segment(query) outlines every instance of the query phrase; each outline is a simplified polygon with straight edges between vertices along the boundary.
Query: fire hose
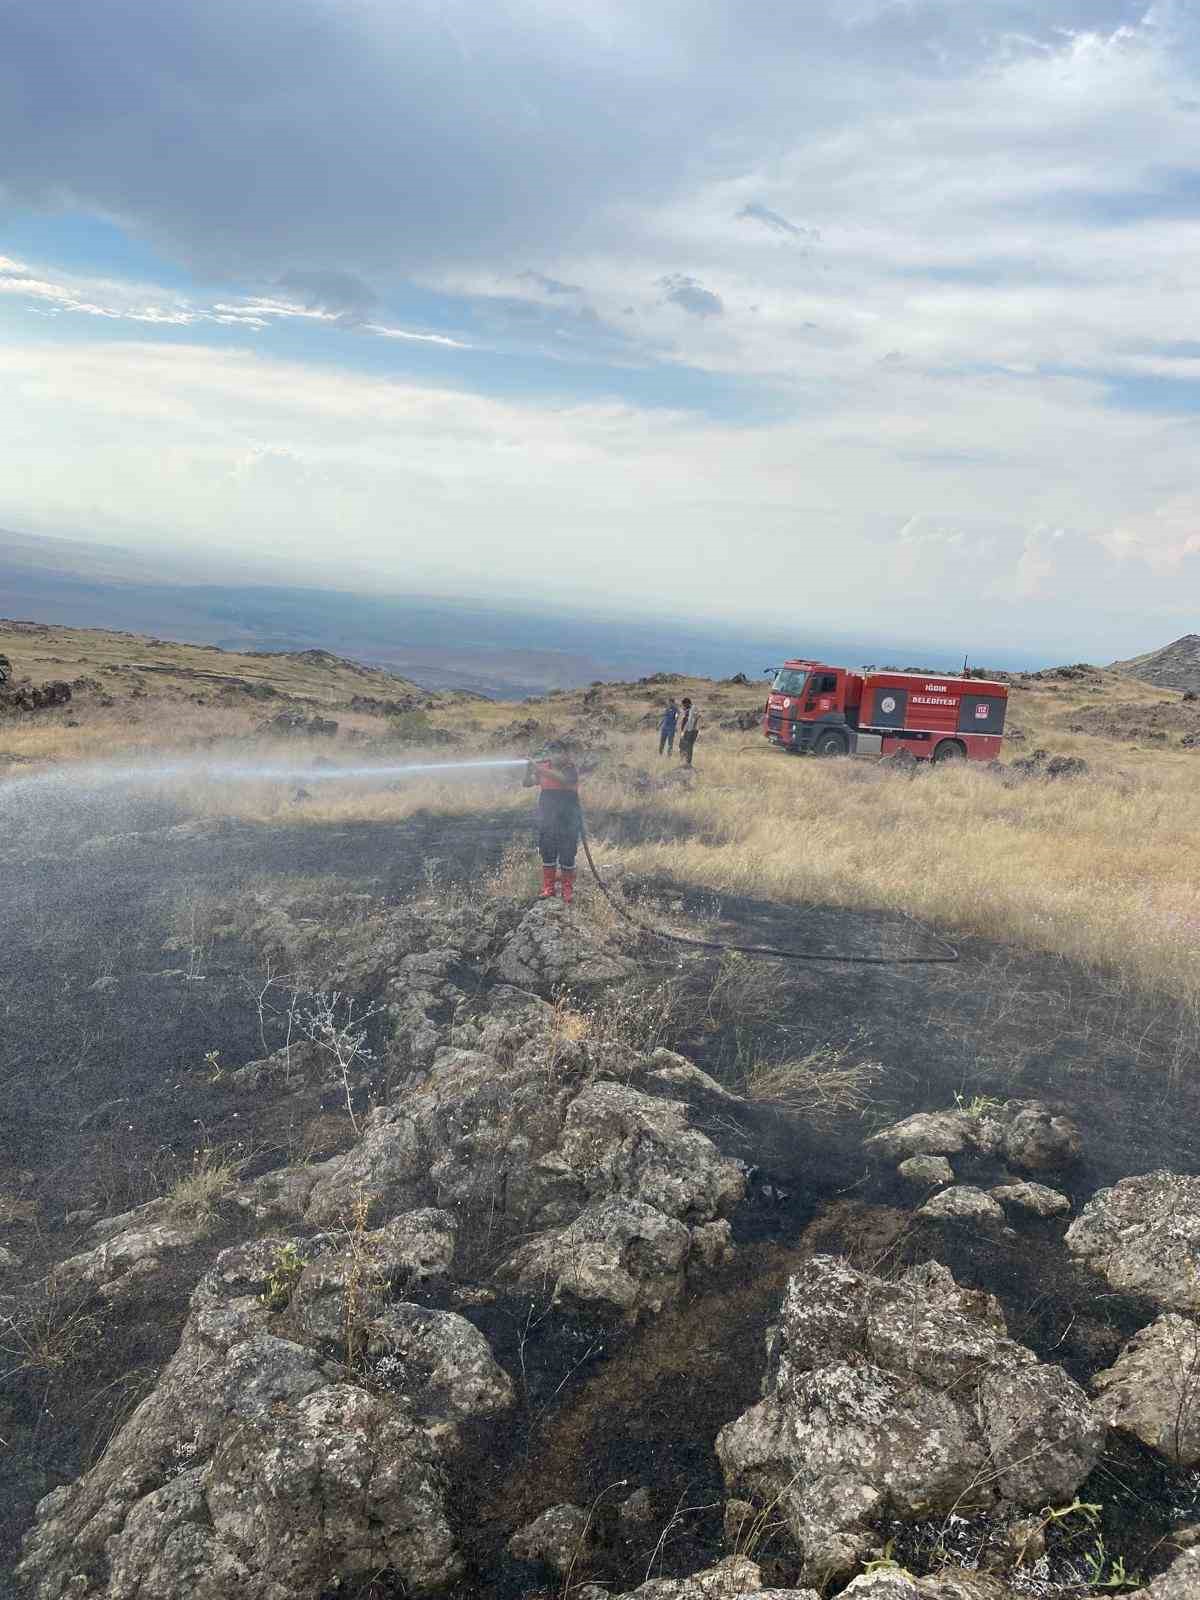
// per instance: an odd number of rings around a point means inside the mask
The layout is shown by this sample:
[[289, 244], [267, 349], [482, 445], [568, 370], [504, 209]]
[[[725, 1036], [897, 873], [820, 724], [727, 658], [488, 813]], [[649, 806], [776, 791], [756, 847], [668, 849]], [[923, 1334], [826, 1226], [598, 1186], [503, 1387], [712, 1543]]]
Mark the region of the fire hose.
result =
[[[823, 962], [878, 966], [907, 966], [957, 963], [960, 959], [959, 950], [927, 928], [920, 929], [934, 944], [940, 945], [944, 953], [910, 956], [846, 954], [785, 949], [773, 946], [701, 939], [669, 932], [656, 928], [636, 917], [614, 897], [601, 878], [592, 855], [582, 810], [580, 806], [580, 839], [590, 872], [601, 893], [618, 916], [643, 933], [663, 941], [692, 948], [793, 961]], [[913, 918], [907, 917], [914, 927], [920, 928]]]

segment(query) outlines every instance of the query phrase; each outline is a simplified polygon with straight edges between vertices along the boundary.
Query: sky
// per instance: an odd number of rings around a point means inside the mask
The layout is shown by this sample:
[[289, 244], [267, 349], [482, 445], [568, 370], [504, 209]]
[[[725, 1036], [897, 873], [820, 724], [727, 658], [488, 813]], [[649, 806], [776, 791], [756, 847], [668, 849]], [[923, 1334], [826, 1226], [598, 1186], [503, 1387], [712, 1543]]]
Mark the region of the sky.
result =
[[799, 626], [1102, 658], [1150, 648], [1197, 626], [1200, 580], [1200, 0], [405, 0], [8, 0], [0, 20], [0, 527], [265, 566], [281, 579]]

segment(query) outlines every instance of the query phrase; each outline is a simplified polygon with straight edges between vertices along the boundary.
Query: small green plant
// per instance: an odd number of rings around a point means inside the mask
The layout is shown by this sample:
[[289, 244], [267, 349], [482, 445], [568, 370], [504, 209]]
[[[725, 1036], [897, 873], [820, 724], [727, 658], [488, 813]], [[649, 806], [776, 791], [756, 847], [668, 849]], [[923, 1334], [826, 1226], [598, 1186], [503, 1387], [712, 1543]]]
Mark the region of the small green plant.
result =
[[271, 1311], [278, 1312], [287, 1308], [306, 1263], [295, 1245], [289, 1243], [281, 1246], [272, 1265], [261, 1300]]
[[864, 1571], [867, 1575], [882, 1571], [894, 1572], [901, 1576], [915, 1579], [915, 1575], [894, 1558], [895, 1541], [893, 1537], [886, 1542], [878, 1556], [864, 1563]]
[[1016, 1565], [1020, 1567], [1023, 1563], [1027, 1552], [1032, 1545], [1040, 1548], [1041, 1537], [1049, 1527], [1075, 1516], [1080, 1516], [1091, 1526], [1095, 1526], [1103, 1508], [1099, 1503], [1083, 1502], [1077, 1498], [1070, 1504], [1056, 1508], [1044, 1507], [1037, 1522], [1028, 1533], [1017, 1557]]
[[1093, 1589], [1111, 1590], [1140, 1588], [1142, 1581], [1138, 1575], [1127, 1573], [1124, 1555], [1109, 1556], [1102, 1533], [1098, 1533], [1092, 1547], [1083, 1556], [1085, 1581]]

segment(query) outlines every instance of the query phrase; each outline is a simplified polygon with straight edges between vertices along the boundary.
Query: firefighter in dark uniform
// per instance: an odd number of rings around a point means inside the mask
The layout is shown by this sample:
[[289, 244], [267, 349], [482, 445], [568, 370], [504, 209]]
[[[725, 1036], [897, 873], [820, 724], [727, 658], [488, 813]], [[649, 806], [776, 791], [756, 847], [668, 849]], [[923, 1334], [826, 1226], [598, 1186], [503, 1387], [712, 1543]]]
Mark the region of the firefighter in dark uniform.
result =
[[543, 867], [542, 899], [554, 897], [557, 878], [563, 901], [569, 904], [573, 899], [576, 854], [581, 830], [581, 819], [578, 790], [579, 774], [562, 741], [550, 741], [541, 754], [529, 760], [523, 782], [526, 787], [538, 786], [539, 845]]

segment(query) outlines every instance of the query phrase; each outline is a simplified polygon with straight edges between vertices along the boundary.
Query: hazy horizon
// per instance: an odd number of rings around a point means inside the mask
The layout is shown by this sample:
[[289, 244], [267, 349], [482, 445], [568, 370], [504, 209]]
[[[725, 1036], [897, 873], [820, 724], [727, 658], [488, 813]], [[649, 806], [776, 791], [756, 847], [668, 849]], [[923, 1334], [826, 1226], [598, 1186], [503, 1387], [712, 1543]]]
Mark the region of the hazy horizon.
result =
[[463, 687], [507, 699], [607, 679], [674, 670], [719, 678], [742, 672], [756, 682], [763, 668], [791, 656], [811, 654], [852, 666], [887, 663], [955, 670], [966, 655], [973, 665], [1016, 671], [1067, 660], [1062, 652], [1010, 650], [980, 652], [966, 633], [954, 649], [897, 632], [862, 637], [800, 614], [790, 624], [749, 624], [727, 619], [566, 608], [542, 611], [497, 597], [356, 591], [333, 586], [284, 583], [266, 568], [251, 580], [231, 566], [199, 576], [184, 564], [143, 560], [116, 547], [22, 536], [0, 528], [0, 594], [10, 602], [0, 616], [61, 626], [106, 627], [232, 649], [298, 650], [320, 648], [382, 666], [430, 687]]

